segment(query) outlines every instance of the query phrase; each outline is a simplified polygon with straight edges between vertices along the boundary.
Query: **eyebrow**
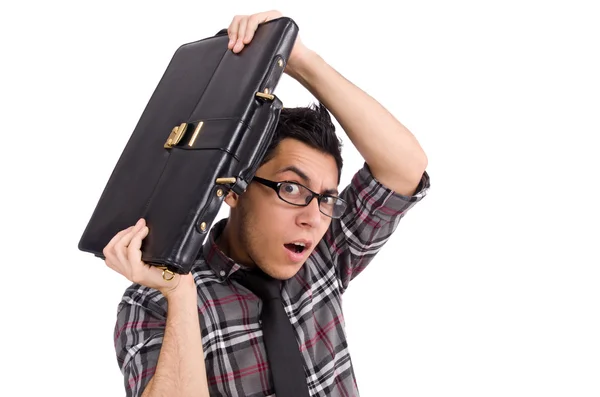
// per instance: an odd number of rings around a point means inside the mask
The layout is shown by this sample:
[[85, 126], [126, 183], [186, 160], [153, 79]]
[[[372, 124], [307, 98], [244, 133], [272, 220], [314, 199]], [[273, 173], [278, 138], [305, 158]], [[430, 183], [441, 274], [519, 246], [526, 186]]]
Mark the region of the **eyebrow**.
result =
[[[305, 184], [310, 185], [311, 181], [310, 177], [304, 172], [294, 165], [290, 165], [282, 168], [277, 171], [276, 174], [280, 174], [286, 172], [292, 172], [298, 175], [302, 179]], [[335, 195], [339, 195], [338, 190], [334, 188], [329, 188], [331, 189], [326, 189], [320, 194]]]

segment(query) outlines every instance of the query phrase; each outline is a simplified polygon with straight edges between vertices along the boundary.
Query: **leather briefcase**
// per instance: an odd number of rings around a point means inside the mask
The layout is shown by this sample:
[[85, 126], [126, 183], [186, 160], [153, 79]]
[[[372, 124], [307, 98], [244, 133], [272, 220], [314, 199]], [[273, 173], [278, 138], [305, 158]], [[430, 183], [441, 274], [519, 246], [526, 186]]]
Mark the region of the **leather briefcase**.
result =
[[182, 274], [189, 272], [229, 189], [241, 195], [253, 177], [272, 139], [282, 107], [280, 99], [273, 94], [285, 67], [298, 33], [298, 27], [292, 19], [283, 17], [259, 25], [252, 41], [238, 54], [228, 50], [227, 29], [223, 29], [214, 36], [182, 45], [175, 53], [151, 97], [108, 180], [78, 245], [79, 250], [104, 258], [102, 251], [116, 233], [136, 223], [139, 218], [145, 218], [150, 231], [142, 244], [142, 260], [150, 265], [167, 267], [171, 271]]

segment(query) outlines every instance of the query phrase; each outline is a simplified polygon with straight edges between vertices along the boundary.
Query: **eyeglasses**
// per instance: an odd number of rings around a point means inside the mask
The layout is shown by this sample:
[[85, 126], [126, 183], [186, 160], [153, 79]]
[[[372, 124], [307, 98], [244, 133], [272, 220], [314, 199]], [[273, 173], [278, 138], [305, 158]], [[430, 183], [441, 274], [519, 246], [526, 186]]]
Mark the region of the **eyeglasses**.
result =
[[292, 205], [305, 207], [309, 205], [313, 198], [317, 197], [320, 212], [327, 216], [336, 219], [341, 217], [344, 213], [347, 207], [347, 203], [342, 198], [326, 194], [319, 194], [314, 192], [305, 186], [298, 183], [286, 181], [278, 182], [272, 181], [255, 176], [253, 180], [276, 191], [281, 200]]

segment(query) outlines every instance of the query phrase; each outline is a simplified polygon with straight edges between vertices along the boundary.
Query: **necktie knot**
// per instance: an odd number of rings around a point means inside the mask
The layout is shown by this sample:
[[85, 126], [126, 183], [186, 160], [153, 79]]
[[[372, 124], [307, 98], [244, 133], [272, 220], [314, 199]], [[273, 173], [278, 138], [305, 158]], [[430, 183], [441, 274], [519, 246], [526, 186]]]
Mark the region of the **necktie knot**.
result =
[[262, 300], [266, 300], [281, 299], [281, 281], [274, 278], [259, 270], [252, 270], [250, 271], [239, 271], [236, 279], [243, 285], [249, 289]]

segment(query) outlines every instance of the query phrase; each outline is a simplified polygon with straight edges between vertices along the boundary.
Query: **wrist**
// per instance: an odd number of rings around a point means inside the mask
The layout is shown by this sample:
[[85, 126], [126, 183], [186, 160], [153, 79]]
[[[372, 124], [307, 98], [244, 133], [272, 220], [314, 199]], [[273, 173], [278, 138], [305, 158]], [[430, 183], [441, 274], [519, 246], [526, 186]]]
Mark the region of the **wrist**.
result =
[[319, 60], [318, 54], [314, 51], [302, 45], [297, 51], [293, 51], [286, 66], [285, 73], [303, 84], [307, 76]]
[[175, 301], [190, 300], [197, 297], [197, 291], [195, 283], [193, 276], [189, 273], [190, 274], [180, 275], [176, 276], [177, 283], [172, 286], [167, 286], [160, 289], [160, 291], [166, 299], [168, 303]]

